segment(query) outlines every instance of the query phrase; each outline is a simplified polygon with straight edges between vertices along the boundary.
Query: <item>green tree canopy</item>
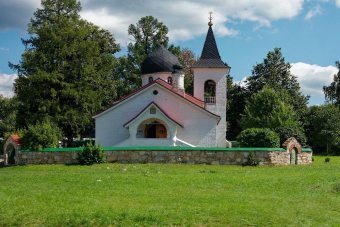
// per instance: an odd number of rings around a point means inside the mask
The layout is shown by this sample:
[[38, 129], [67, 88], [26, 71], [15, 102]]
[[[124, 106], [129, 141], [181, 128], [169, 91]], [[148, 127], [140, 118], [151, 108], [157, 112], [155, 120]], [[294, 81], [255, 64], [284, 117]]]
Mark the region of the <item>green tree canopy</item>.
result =
[[335, 74], [333, 78], [333, 82], [328, 86], [324, 86], [323, 89], [325, 96], [326, 100], [336, 104], [336, 105], [340, 106], [340, 62], [338, 61], [335, 62], [335, 63], [339, 70], [337, 74]]
[[175, 47], [174, 45], [169, 45], [169, 38], [167, 37], [168, 29], [165, 25], [156, 18], [150, 15], [150, 16], [143, 17], [135, 24], [137, 25], [131, 24], [128, 29], [128, 34], [132, 36], [133, 39], [131, 43], [128, 44], [128, 56], [129, 60], [135, 64], [136, 70], [136, 74], [140, 74], [141, 70], [141, 65], [144, 60], [152, 51], [158, 47], [162, 35], [164, 41], [163, 46], [173, 53], [177, 56], [181, 55], [180, 54], [180, 46]]
[[268, 86], [265, 86], [262, 91], [253, 95], [247, 102], [245, 110], [245, 114], [243, 114], [239, 122], [243, 130], [250, 128], [267, 128], [279, 134], [281, 142], [294, 135], [304, 146], [306, 141], [305, 136], [297, 115], [292, 106], [288, 104], [289, 96], [285, 90], [282, 90], [280, 93], [276, 92]]
[[42, 0], [42, 9], [37, 9], [28, 27], [29, 38], [22, 41], [25, 46], [25, 51], [22, 55], [20, 63], [16, 65], [10, 64], [10, 66], [19, 73], [14, 85], [15, 92], [20, 103], [18, 111], [19, 121], [21, 126], [34, 125], [39, 120], [48, 118], [53, 120], [70, 140], [91, 123], [91, 115], [109, 105], [115, 96], [114, 85], [110, 77], [114, 60], [113, 54], [120, 50], [113, 37], [108, 31], [100, 28], [80, 18], [81, 4], [75, 0]]
[[286, 63], [284, 58], [281, 52], [281, 48], [274, 48], [274, 51], [269, 51], [266, 58], [264, 58], [262, 63], [258, 63], [257, 65], [253, 66], [252, 76], [248, 77], [246, 81], [247, 86], [247, 90], [252, 94], [256, 93], [262, 90], [266, 85], [278, 93], [281, 90], [286, 90], [288, 95], [289, 102], [300, 116], [306, 108], [310, 96], [305, 96], [301, 93], [299, 84], [297, 80], [296, 76], [292, 75], [290, 71], [290, 63]]
[[296, 114], [293, 109], [293, 107], [287, 104], [288, 96], [285, 92], [278, 93], [268, 87], [264, 87], [263, 90], [253, 95], [248, 101], [245, 109], [245, 113], [242, 117], [240, 121], [241, 125], [243, 129], [252, 128], [268, 128], [274, 131], [279, 128], [287, 126], [298, 126], [298, 119]]
[[0, 93], [0, 138], [5, 138], [5, 134], [8, 133], [13, 132], [17, 129], [16, 120], [17, 111], [18, 103], [16, 96], [12, 98], [7, 98], [3, 97]]
[[236, 138], [242, 130], [240, 124], [239, 126], [239, 121], [244, 111], [246, 105], [246, 101], [247, 101], [250, 95], [246, 88], [242, 86], [238, 83], [234, 83], [233, 81], [233, 77], [229, 75], [227, 75], [227, 108], [226, 112], [227, 118], [227, 139], [230, 140], [235, 140]]
[[162, 22], [152, 16], [147, 16], [142, 18], [135, 24], [130, 24], [128, 30], [128, 34], [132, 36], [132, 41], [127, 45], [128, 52], [127, 56], [122, 56], [118, 58], [115, 58], [113, 66], [113, 72], [111, 76], [112, 79], [115, 83], [115, 90], [117, 91], [117, 95], [115, 99], [119, 99], [127, 95], [141, 86], [141, 80], [140, 76], [141, 72], [141, 65], [147, 56], [149, 54], [158, 47], [162, 31], [162, 37], [164, 41], [163, 45], [170, 51], [177, 56], [180, 56], [180, 46], [169, 45], [169, 38], [167, 37], [168, 29]]
[[307, 115], [306, 119], [309, 123], [308, 137], [311, 145], [315, 151], [324, 153], [327, 152], [333, 153], [340, 154], [340, 148], [339, 150], [340, 140], [340, 108], [333, 104], [328, 104], [326, 105], [318, 106], [314, 106], [310, 107]]

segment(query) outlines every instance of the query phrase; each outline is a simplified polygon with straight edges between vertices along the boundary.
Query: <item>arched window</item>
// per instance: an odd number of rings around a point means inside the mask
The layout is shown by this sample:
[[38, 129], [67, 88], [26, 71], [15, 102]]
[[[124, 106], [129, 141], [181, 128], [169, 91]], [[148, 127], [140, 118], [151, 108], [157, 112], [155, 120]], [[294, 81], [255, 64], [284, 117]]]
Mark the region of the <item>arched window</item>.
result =
[[206, 103], [209, 104], [215, 104], [216, 102], [216, 97], [215, 99], [216, 91], [216, 85], [214, 81], [212, 80], [207, 80], [204, 85], [204, 98]]
[[149, 83], [153, 82], [153, 77], [150, 76], [148, 80], [149, 80]]
[[172, 85], [172, 77], [168, 77], [167, 80], [168, 83]]

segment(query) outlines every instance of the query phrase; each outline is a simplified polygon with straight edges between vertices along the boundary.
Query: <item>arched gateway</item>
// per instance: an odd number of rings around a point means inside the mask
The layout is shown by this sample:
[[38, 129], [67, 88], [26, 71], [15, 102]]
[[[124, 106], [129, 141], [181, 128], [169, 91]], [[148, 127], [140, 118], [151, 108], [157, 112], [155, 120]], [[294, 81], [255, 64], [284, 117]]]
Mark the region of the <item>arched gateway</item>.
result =
[[166, 127], [162, 124], [156, 121], [150, 124], [147, 124], [145, 127], [145, 138], [167, 138], [167, 131]]
[[4, 145], [4, 163], [5, 165], [18, 164], [17, 161], [17, 159], [18, 153], [22, 145], [18, 135], [10, 135], [7, 139]]

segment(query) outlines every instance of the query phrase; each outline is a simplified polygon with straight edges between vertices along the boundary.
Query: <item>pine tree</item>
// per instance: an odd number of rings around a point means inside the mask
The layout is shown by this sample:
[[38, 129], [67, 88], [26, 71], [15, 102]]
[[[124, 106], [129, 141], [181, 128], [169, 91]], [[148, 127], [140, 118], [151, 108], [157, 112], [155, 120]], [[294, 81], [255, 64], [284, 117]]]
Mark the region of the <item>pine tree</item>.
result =
[[16, 65], [9, 63], [10, 67], [18, 72], [18, 77], [15, 82], [14, 87], [19, 103], [19, 122], [21, 126], [33, 125], [44, 119], [52, 119], [62, 130], [65, 136], [70, 140], [91, 124], [91, 115], [108, 106], [115, 96], [114, 85], [110, 77], [112, 73], [114, 59], [113, 54], [120, 50], [113, 37], [108, 31], [100, 28], [80, 18], [81, 4], [75, 0], [42, 0], [42, 9], [37, 9], [28, 27], [29, 38], [22, 41], [25, 46], [25, 51], [22, 55], [20, 63]]

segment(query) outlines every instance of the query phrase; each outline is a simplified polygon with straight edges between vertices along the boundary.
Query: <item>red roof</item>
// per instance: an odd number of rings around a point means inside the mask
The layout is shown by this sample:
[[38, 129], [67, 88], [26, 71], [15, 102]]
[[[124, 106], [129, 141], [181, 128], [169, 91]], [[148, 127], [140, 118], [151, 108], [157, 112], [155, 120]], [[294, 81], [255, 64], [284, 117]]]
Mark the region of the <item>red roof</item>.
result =
[[12, 134], [10, 135], [12, 139], [13, 139], [16, 144], [20, 146], [21, 145], [23, 145], [18, 135], [14, 134]]
[[[204, 101], [197, 99], [197, 98], [187, 94], [185, 94], [185, 96], [182, 95], [173, 91], [172, 89], [172, 85], [163, 80], [158, 78], [159, 79], [154, 80], [153, 82], [149, 83], [133, 92], [119, 100], [115, 101], [113, 105], [106, 109], [94, 115], [91, 116], [94, 117], [95, 117], [106, 111], [122, 102], [127, 99], [131, 97], [144, 90], [152, 85], [157, 83], [159, 85], [173, 93], [178, 96], [193, 104], [199, 108], [212, 115], [216, 117], [221, 118], [221, 117], [203, 108], [204, 104]], [[218, 122], [217, 125], [219, 122], [218, 120]]]
[[123, 125], [123, 127], [124, 127], [137, 118], [150, 106], [153, 104], [154, 105], [170, 120], [177, 124], [178, 125], [183, 128], [183, 126], [170, 117], [167, 113], [166, 115], [166, 112], [159, 107], [155, 102], [152, 102], [148, 105], [140, 112], [133, 118]]

